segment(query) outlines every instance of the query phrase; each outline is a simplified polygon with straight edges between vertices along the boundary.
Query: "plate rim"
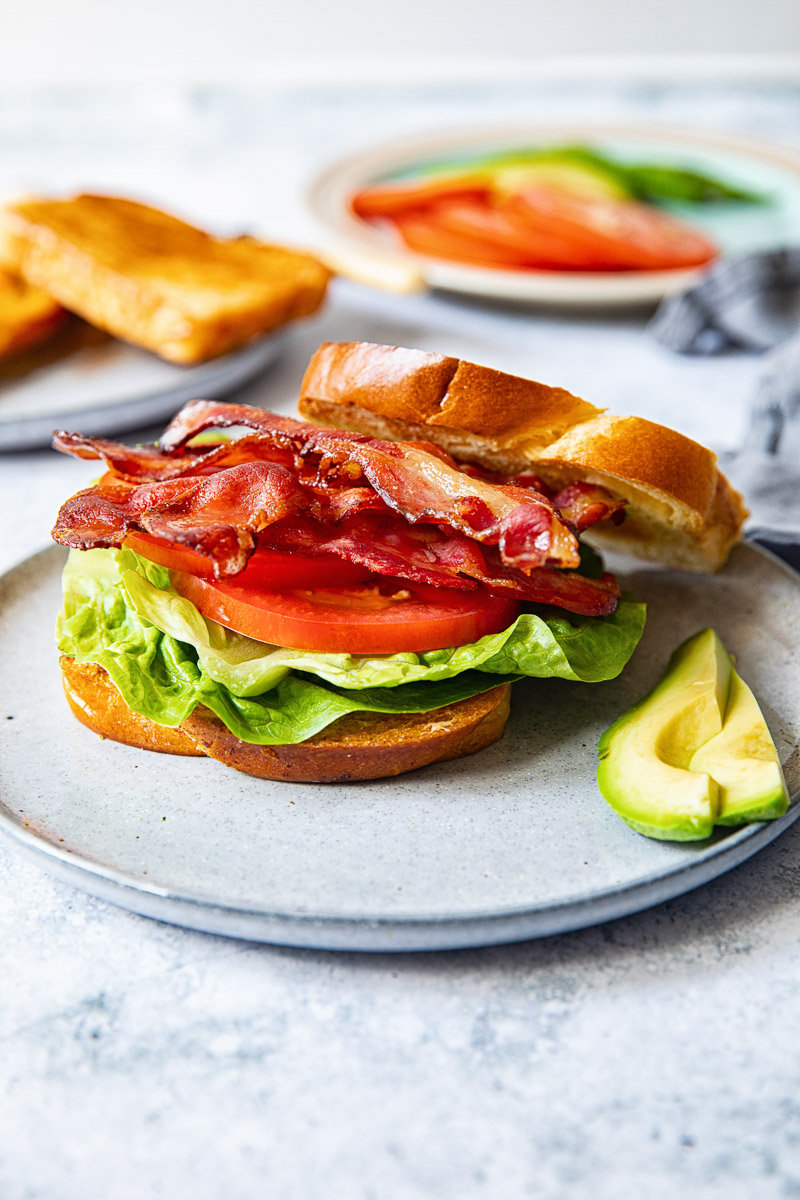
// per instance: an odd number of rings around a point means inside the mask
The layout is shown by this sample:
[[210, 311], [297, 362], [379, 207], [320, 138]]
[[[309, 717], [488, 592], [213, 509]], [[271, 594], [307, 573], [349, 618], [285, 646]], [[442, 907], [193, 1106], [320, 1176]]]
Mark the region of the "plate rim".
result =
[[[571, 895], [553, 903], [544, 902], [488, 911], [428, 914], [313, 913], [300, 910], [274, 911], [216, 901], [208, 897], [137, 879], [123, 871], [61, 848], [27, 826], [0, 801], [0, 831], [26, 850], [50, 864], [52, 872], [82, 889], [138, 913], [191, 928], [259, 941], [310, 948], [377, 951], [440, 950], [513, 942], [586, 927], [640, 911], [681, 895], [733, 869], [783, 833], [800, 815], [800, 789], [791, 796], [788, 812], [776, 821], [755, 823], [744, 826], [704, 847], [693, 860], [630, 880], [623, 885]], [[54, 571], [66, 552], [52, 544], [26, 557], [0, 576], [0, 606], [18, 574], [47, 566]], [[800, 576], [775, 554], [746, 540], [737, 547], [775, 564], [800, 590]]]
[[[209, 398], [219, 397], [237, 389], [274, 363], [284, 348], [287, 332], [285, 325], [253, 340], [236, 350], [205, 362], [189, 365], [185, 375], [168, 387], [154, 388], [137, 396], [110, 403], [100, 403], [88, 408], [4, 419], [2, 415], [2, 399], [0, 395], [0, 453], [49, 447], [54, 428], [64, 428], [63, 422], [80, 421], [86, 436], [114, 435], [141, 429], [170, 415], [197, 391], [209, 391]], [[207, 373], [198, 382], [197, 377], [201, 372]]]
[[786, 168], [800, 177], [800, 150], [764, 139], [724, 131], [692, 129], [678, 125], [652, 125], [642, 122], [599, 122], [573, 120], [541, 122], [518, 122], [480, 126], [455, 125], [365, 146], [327, 164], [307, 181], [304, 191], [305, 207], [333, 255], [346, 265], [348, 254], [374, 254], [396, 269], [417, 272], [428, 287], [500, 300], [539, 303], [579, 308], [650, 303], [681, 290], [704, 275], [707, 267], [649, 272], [525, 272], [469, 266], [414, 253], [388, 245], [380, 233], [347, 211], [340, 193], [353, 187], [353, 176], [393, 165], [397, 159], [468, 147], [480, 141], [557, 136], [568, 138], [644, 138], [663, 142], [682, 141], [695, 148], [736, 152]]

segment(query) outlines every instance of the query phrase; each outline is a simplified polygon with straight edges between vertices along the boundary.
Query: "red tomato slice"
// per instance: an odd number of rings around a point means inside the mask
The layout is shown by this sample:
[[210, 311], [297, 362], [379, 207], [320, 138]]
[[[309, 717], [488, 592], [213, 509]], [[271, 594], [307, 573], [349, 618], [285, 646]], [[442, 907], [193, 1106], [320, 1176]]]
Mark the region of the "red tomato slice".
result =
[[437, 205], [430, 213], [437, 225], [453, 234], [482, 239], [506, 251], [526, 266], [547, 269], [572, 269], [589, 270], [604, 265], [597, 255], [590, 254], [585, 248], [547, 228], [536, 226], [526, 219], [524, 212], [520, 214], [515, 204], [516, 196], [493, 204], [475, 201], [451, 201]]
[[[360, 583], [370, 575], [368, 569], [329, 554], [309, 555], [257, 548], [243, 571], [230, 578], [237, 586], [273, 590], [314, 587], [324, 582], [325, 586], [342, 587]], [[193, 549], [155, 537], [145, 532], [138, 531], [126, 534], [125, 545], [145, 557], [169, 569], [209, 579], [214, 578], [212, 561]]]
[[707, 263], [717, 255], [717, 249], [705, 235], [685, 225], [661, 210], [634, 201], [581, 197], [552, 189], [539, 188], [524, 191], [514, 198], [514, 211], [533, 228], [570, 242], [611, 269], [624, 270], [654, 270], [687, 268]]
[[422, 208], [443, 199], [454, 198], [480, 198], [489, 196], [490, 188], [486, 180], [478, 176], [460, 176], [410, 181], [401, 183], [376, 185], [358, 192], [351, 200], [351, 208], [356, 215], [364, 219], [389, 218]]
[[506, 628], [519, 613], [519, 603], [512, 598], [496, 596], [482, 588], [467, 592], [410, 583], [375, 575], [368, 582], [353, 586], [316, 588], [269, 592], [230, 583], [219, 583], [174, 571], [172, 577], [174, 587], [206, 616], [253, 639], [285, 647], [324, 652], [370, 654], [425, 651], [461, 645]]
[[401, 215], [394, 218], [394, 223], [404, 242], [412, 251], [433, 257], [492, 268], [519, 269], [527, 265], [525, 258], [519, 251], [493, 242], [489, 238], [451, 229], [437, 220], [435, 211]]

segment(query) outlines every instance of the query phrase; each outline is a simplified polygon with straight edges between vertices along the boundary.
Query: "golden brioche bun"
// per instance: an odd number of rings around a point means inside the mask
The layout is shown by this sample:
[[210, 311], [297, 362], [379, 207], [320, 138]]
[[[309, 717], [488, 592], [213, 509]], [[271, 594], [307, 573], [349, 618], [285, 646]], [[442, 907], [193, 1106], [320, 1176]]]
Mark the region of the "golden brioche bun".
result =
[[592, 542], [684, 569], [706, 571], [719, 569], [739, 536], [747, 511], [741, 497], [718, 470], [714, 453], [681, 434], [642, 418], [609, 415], [569, 392], [446, 356], [366, 343], [325, 343], [314, 354], [302, 381], [299, 408], [306, 419], [391, 440], [431, 440], [457, 458], [508, 475], [530, 470], [554, 487], [578, 481], [599, 484], [628, 502], [626, 521], [619, 525], [594, 526], [585, 536]]
[[116, 741], [145, 749], [183, 755], [211, 757], [237, 770], [266, 779], [294, 782], [344, 782], [393, 776], [436, 762], [462, 757], [484, 749], [502, 736], [510, 706], [510, 684], [503, 684], [477, 696], [421, 714], [354, 713], [337, 720], [316, 737], [297, 745], [259, 746], [238, 740], [209, 710], [199, 706], [178, 729], [159, 725], [130, 709], [104, 669], [96, 664], [79, 664], [66, 655], [60, 660], [65, 694], [75, 716], [93, 732]]

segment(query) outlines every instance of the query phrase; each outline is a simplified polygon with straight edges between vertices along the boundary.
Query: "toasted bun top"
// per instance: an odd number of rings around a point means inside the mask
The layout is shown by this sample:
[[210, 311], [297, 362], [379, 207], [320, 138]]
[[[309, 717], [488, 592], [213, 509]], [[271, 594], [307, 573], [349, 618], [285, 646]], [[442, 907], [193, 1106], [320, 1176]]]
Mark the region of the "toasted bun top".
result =
[[566, 391], [454, 358], [421, 351], [361, 343], [325, 343], [314, 353], [303, 380], [299, 404], [302, 415], [319, 422], [395, 440], [431, 440], [458, 458], [510, 475], [527, 470], [556, 485], [581, 480], [602, 485], [628, 502], [628, 517], [620, 526], [594, 527], [588, 539], [669, 564], [696, 570], [712, 570], [721, 566], [739, 535], [746, 512], [742, 499], [719, 473], [714, 453], [678, 432], [638, 417], [612, 416]]
[[510, 447], [532, 440], [549, 443], [576, 423], [598, 414], [600, 410], [569, 392], [455, 358], [418, 350], [363, 343], [326, 343], [321, 345], [311, 360], [301, 387], [301, 409], [306, 400], [320, 399], [350, 407], [361, 407], [378, 415], [448, 429], [459, 429]]

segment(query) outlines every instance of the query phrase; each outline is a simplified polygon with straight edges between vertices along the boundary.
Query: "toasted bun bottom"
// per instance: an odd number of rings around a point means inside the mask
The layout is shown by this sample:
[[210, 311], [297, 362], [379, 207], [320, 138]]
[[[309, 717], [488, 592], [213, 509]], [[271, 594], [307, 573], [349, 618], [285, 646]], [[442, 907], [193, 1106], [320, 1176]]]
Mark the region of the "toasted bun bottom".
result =
[[503, 684], [477, 696], [421, 714], [354, 713], [339, 719], [316, 737], [296, 745], [260, 746], [238, 740], [209, 710], [199, 706], [179, 728], [163, 727], [130, 709], [104, 669], [96, 664], [78, 664], [70, 657], [61, 658], [64, 691], [74, 716], [95, 733], [118, 742], [144, 749], [182, 755], [211, 757], [241, 772], [268, 779], [292, 782], [341, 782], [390, 777], [436, 762], [462, 757], [482, 750], [502, 737], [510, 706], [510, 684]]

